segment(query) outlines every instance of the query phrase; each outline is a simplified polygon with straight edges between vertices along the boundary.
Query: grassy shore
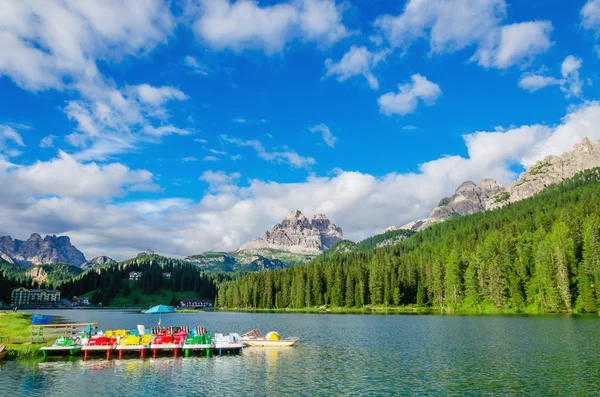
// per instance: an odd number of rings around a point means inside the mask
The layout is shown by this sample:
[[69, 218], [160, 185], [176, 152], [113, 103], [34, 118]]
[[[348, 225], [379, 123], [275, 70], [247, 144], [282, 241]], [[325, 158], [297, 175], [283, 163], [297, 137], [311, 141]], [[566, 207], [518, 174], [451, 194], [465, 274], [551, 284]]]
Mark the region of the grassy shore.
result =
[[[24, 312], [0, 312], [0, 343], [6, 343], [10, 357], [25, 358], [30, 357], [34, 357], [40, 354], [40, 349], [45, 344], [31, 344], [30, 341], [32, 314]], [[50, 343], [45, 345], [52, 345]]]
[[408, 305], [404, 306], [367, 306], [358, 308], [318, 306], [306, 308], [292, 309], [294, 308], [273, 308], [269, 309], [259, 308], [214, 308], [218, 311], [244, 312], [261, 313], [297, 313], [350, 314], [433, 314], [466, 315], [487, 314], [491, 315], [496, 314], [553, 314], [548, 312], [543, 311], [536, 307], [527, 307], [519, 309], [504, 308], [500, 309], [485, 305], [481, 305], [456, 309], [444, 308], [422, 305]]

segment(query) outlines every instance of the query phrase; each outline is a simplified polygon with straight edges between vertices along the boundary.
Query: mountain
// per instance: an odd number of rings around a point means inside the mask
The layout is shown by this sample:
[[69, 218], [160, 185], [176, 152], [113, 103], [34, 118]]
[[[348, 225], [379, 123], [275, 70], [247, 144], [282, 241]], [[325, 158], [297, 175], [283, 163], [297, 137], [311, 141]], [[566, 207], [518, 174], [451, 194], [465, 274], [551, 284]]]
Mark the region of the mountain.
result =
[[293, 210], [282, 222], [274, 225], [271, 231], [266, 231], [263, 238], [255, 238], [242, 245], [237, 252], [248, 252], [267, 250], [284, 251], [299, 254], [311, 254], [315, 255], [330, 247], [334, 243], [343, 239], [343, 233], [341, 228], [331, 223], [325, 215], [321, 214], [316, 214], [310, 222], [303, 214], [300, 210]]
[[13, 263], [23, 267], [28, 267], [33, 265], [57, 263], [66, 263], [78, 266], [86, 262], [86, 259], [82, 252], [71, 244], [69, 237], [65, 236], [47, 235], [44, 239], [38, 234], [34, 232], [28, 240], [24, 241], [16, 239], [12, 240], [11, 236], [0, 236], [0, 256], [9, 263]]
[[36, 265], [25, 270], [25, 275], [29, 277], [33, 280], [39, 283], [44, 283], [48, 282], [53, 283], [57, 283], [70, 280], [84, 271], [80, 268], [69, 264], [59, 263]]
[[247, 271], [270, 270], [286, 268], [290, 265], [276, 258], [267, 258], [263, 256], [243, 253], [233, 253], [209, 252], [203, 254], [186, 257], [185, 261], [195, 265], [203, 270], [210, 271], [232, 272], [239, 271]]
[[86, 270], [99, 266], [101, 266], [107, 264], [118, 263], [114, 260], [106, 256], [100, 256], [92, 259], [86, 262], [80, 266], [81, 269]]
[[406, 306], [398, 311], [486, 312], [573, 313], [600, 311], [600, 218], [600, 168], [583, 171], [563, 182], [549, 187], [530, 198], [496, 210], [456, 217], [445, 222], [439, 222], [397, 244], [379, 248], [326, 255], [306, 265], [271, 273], [260, 272], [235, 278], [220, 285], [218, 291], [218, 306], [229, 307], [316, 309], [326, 305], [329, 310], [362, 308], [366, 311], [388, 310], [390, 306]]
[[237, 250], [231, 253], [217, 252], [208, 252], [198, 255], [189, 256], [184, 260], [205, 270], [230, 272], [239, 271], [250, 271], [287, 268], [294, 265], [308, 262], [343, 238], [342, 229], [331, 223], [329, 219], [323, 214], [316, 214], [310, 222], [299, 210], [294, 210], [280, 223], [275, 224], [271, 230], [265, 232], [264, 237], [252, 239], [244, 244]]
[[479, 186], [469, 180], [460, 185], [453, 196], [442, 199], [438, 205], [431, 211], [429, 218], [411, 222], [400, 228], [416, 231], [425, 229], [433, 224], [447, 220], [457, 216], [462, 216], [498, 208], [533, 196], [551, 186], [562, 182], [574, 176], [578, 172], [600, 166], [600, 141], [594, 144], [586, 137], [582, 142], [574, 146], [572, 150], [559, 156], [548, 156], [527, 169], [513, 182], [506, 187], [492, 179], [484, 179]]

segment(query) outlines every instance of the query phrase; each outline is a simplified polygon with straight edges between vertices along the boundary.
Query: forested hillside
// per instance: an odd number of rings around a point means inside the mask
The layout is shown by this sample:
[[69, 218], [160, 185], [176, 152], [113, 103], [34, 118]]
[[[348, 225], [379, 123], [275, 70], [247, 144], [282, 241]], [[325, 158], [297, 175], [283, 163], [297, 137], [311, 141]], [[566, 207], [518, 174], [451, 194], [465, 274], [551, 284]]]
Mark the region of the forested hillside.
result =
[[550, 187], [539, 195], [497, 210], [457, 218], [432, 226], [396, 245], [372, 250], [320, 256], [311, 263], [283, 270], [252, 273], [221, 285], [218, 294], [218, 304], [227, 307], [286, 308], [302, 308], [320, 305], [339, 307], [387, 306], [416, 304], [446, 311], [479, 311], [506, 310], [540, 312], [595, 312], [600, 296], [600, 169], [584, 171], [559, 185]]
[[[124, 262], [107, 264], [82, 272], [78, 268], [80, 274], [74, 274], [70, 265], [58, 264], [38, 266], [45, 271], [46, 276], [44, 281], [36, 281], [29, 276], [30, 269], [23, 269], [17, 266], [5, 262], [0, 264], [0, 299], [10, 303], [10, 294], [13, 289], [19, 286], [30, 288], [55, 288], [61, 291], [62, 297], [69, 298], [91, 293], [92, 303], [96, 304], [102, 302], [104, 306], [112, 304], [111, 302], [118, 294], [121, 302], [126, 301], [132, 285], [144, 295], [149, 295], [171, 291], [177, 295], [184, 295], [197, 298], [214, 300], [217, 291], [216, 286], [220, 281], [236, 276], [205, 272], [197, 267], [181, 260], [154, 255], [149, 255], [132, 259]], [[129, 282], [129, 272], [138, 271], [142, 273], [140, 281]], [[166, 278], [162, 273], [170, 273], [170, 278]], [[135, 305], [133, 298], [129, 305]], [[168, 304], [173, 302], [162, 302]]]
[[[156, 293], [162, 290], [169, 290], [175, 292], [194, 292], [197, 298], [214, 300], [216, 293], [216, 285], [226, 277], [220, 273], [210, 273], [201, 271], [196, 267], [182, 260], [153, 255], [147, 255], [116, 264], [108, 264], [86, 271], [76, 278], [60, 285], [60, 289], [65, 296], [79, 296], [94, 291], [92, 295], [92, 304], [102, 302], [104, 306], [109, 305], [112, 299], [120, 293], [122, 297], [128, 297], [130, 285], [129, 281], [129, 272], [138, 271], [142, 273], [141, 279], [135, 282], [144, 294], [148, 295]], [[170, 278], [165, 278], [162, 273], [170, 273]]]

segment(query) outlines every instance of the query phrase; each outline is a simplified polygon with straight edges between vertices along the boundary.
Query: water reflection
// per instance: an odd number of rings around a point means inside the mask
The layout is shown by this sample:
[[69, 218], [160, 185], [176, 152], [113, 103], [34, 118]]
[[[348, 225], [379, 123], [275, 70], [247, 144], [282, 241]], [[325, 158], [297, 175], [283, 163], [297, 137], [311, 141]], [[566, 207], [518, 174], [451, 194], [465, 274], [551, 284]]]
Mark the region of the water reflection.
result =
[[[242, 354], [208, 358], [204, 356], [112, 359], [97, 357], [84, 361], [78, 358], [50, 358], [44, 361], [10, 361], [2, 365], [0, 376], [0, 395], [40, 396], [45, 395], [76, 396], [96, 395], [105, 396], [122, 395], [135, 396], [158, 395], [345, 395], [410, 394], [443, 395], [447, 394], [572, 395], [589, 395], [595, 393], [600, 375], [600, 345], [596, 340], [600, 326], [599, 317], [553, 316], [528, 317], [524, 316], [490, 317], [430, 316], [353, 316], [204, 313], [189, 317], [175, 315], [170, 322], [190, 326], [202, 324], [213, 330], [240, 331], [255, 328], [278, 331], [283, 335], [300, 336], [301, 344], [293, 348], [246, 348]], [[85, 318], [67, 318], [76, 314], [66, 313], [65, 319], [91, 321], [93, 316], [104, 325], [120, 317], [120, 327], [133, 328], [144, 316], [115, 312], [77, 313]]]

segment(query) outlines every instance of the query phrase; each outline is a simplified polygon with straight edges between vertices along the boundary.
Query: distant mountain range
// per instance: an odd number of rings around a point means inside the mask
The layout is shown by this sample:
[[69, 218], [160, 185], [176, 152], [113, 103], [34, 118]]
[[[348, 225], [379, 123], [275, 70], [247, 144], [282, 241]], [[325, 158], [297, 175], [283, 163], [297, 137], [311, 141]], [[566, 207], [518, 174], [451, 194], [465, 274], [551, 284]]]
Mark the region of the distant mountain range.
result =
[[69, 237], [65, 236], [48, 235], [43, 238], [37, 233], [33, 233], [29, 239], [24, 241], [16, 239], [12, 239], [11, 236], [0, 236], [0, 257], [10, 263], [15, 264], [21, 267], [27, 267], [35, 265], [58, 263], [64, 263], [79, 266], [87, 262], [84, 254], [71, 244]]
[[[322, 214], [317, 214], [310, 220], [299, 210], [294, 210], [283, 220], [275, 225], [261, 237], [253, 239], [243, 244], [234, 252], [208, 252], [187, 257], [186, 261], [206, 270], [231, 272], [240, 270], [247, 271], [284, 268], [297, 264], [308, 262], [324, 252], [328, 254], [375, 248], [397, 243], [411, 235], [406, 230], [413, 232], [420, 231], [432, 225], [455, 217], [495, 209], [530, 197], [542, 191], [551, 185], [559, 183], [584, 170], [600, 166], [600, 142], [595, 144], [586, 138], [572, 150], [559, 156], [549, 156], [530, 167], [515, 181], [506, 187], [492, 179], [483, 179], [479, 185], [467, 180], [457, 188], [453, 196], [443, 198], [431, 212], [429, 217], [398, 227], [391, 226], [381, 234], [357, 243], [343, 239], [343, 231]], [[23, 268], [39, 265], [58, 263], [74, 265], [84, 270], [116, 262], [110, 258], [102, 256], [87, 261], [83, 253], [73, 246], [67, 236], [47, 236], [43, 238], [35, 232], [28, 240], [23, 241], [6, 236], [0, 237], [0, 258]], [[149, 250], [139, 255], [152, 255], [153, 251]], [[36, 270], [37, 278], [41, 270]]]
[[466, 181], [458, 187], [453, 196], [444, 198], [440, 202], [431, 212], [429, 218], [414, 221], [399, 228], [417, 231], [423, 230], [433, 224], [447, 220], [457, 216], [462, 216], [494, 209], [528, 198], [542, 191], [551, 185], [557, 184], [573, 176], [578, 172], [600, 166], [600, 141], [594, 144], [586, 137], [582, 142], [574, 146], [572, 150], [559, 156], [548, 156], [525, 170], [517, 180], [505, 187], [497, 181], [490, 179], [483, 179], [478, 187], [473, 181]]

